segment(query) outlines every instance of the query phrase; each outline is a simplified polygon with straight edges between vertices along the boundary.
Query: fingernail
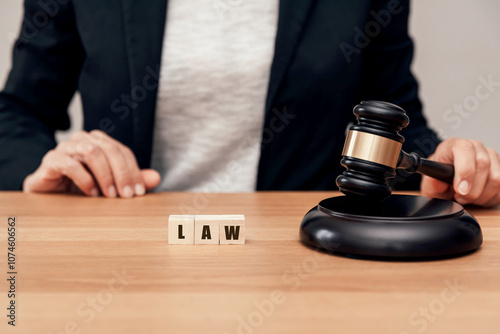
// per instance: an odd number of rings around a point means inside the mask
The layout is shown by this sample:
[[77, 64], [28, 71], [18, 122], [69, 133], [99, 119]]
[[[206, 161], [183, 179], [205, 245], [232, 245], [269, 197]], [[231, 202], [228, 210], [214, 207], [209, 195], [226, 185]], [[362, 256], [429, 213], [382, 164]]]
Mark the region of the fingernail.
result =
[[97, 188], [93, 188], [90, 193], [92, 197], [97, 197], [99, 196], [99, 192]]
[[112, 184], [110, 187], [109, 185], [108, 192], [108, 197], [115, 198], [117, 196], [116, 189]]
[[470, 186], [468, 181], [465, 180], [461, 182], [458, 187], [458, 192], [462, 195], [467, 195], [467, 194], [469, 191]]
[[123, 189], [123, 197], [128, 198], [130, 198], [134, 196], [134, 193], [131, 187], [127, 185]]
[[135, 194], [139, 196], [141, 196], [145, 194], [145, 189], [143, 185], [139, 183], [135, 185]]

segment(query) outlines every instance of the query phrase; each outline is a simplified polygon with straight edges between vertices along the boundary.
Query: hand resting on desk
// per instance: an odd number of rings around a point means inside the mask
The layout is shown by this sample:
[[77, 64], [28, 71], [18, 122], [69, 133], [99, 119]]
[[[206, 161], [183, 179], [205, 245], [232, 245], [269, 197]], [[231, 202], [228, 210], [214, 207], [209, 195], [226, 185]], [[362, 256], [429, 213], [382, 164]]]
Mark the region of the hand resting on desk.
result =
[[57, 147], [46, 154], [37, 170], [32, 174], [28, 175], [23, 183], [23, 191], [28, 192], [63, 192], [80, 191], [89, 196], [98, 196], [102, 194], [107, 197], [118, 197], [129, 198], [144, 195], [146, 191], [152, 189], [158, 185], [160, 181], [159, 173], [151, 169], [140, 170], [133, 152], [126, 146], [99, 130], [94, 130], [90, 132], [81, 131], [73, 135], [70, 140], [60, 143]]

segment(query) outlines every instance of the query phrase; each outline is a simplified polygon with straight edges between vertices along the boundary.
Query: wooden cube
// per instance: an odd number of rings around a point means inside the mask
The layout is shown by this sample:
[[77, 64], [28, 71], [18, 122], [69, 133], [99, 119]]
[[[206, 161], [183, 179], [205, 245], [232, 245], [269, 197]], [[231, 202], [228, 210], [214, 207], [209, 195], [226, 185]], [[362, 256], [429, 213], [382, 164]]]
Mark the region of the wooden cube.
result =
[[220, 221], [219, 216], [215, 215], [195, 215], [195, 244], [219, 244], [219, 229]]
[[244, 215], [224, 215], [220, 217], [220, 245], [237, 244], [245, 244], [245, 219]]
[[168, 223], [168, 244], [194, 244], [194, 239], [195, 235], [194, 231], [195, 227], [195, 215], [170, 215]]

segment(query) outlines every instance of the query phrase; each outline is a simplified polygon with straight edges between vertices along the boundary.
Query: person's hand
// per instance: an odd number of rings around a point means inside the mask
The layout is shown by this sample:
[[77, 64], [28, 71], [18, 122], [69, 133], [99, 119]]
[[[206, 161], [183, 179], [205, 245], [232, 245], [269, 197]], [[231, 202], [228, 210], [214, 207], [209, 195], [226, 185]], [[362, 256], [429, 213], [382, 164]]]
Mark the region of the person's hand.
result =
[[434, 154], [428, 158], [435, 161], [454, 165], [455, 173], [453, 185], [449, 185], [443, 182], [424, 176], [422, 180], [421, 187], [422, 194], [425, 196], [454, 200], [461, 204], [472, 204], [487, 207], [492, 207], [500, 204], [500, 155], [491, 148], [485, 148], [481, 142], [473, 140], [468, 140], [456, 138], [452, 138], [446, 140], [439, 144]]
[[160, 183], [160, 176], [157, 171], [150, 169], [140, 170], [133, 152], [126, 146], [99, 130], [94, 130], [89, 133], [84, 131], [79, 132], [73, 135], [70, 140], [58, 144], [56, 148], [47, 153], [36, 171], [26, 177], [23, 183], [23, 192], [65, 192], [80, 191], [89, 196], [98, 196], [102, 194], [107, 197], [118, 197], [129, 198], [144, 195], [146, 191], [152, 189]]

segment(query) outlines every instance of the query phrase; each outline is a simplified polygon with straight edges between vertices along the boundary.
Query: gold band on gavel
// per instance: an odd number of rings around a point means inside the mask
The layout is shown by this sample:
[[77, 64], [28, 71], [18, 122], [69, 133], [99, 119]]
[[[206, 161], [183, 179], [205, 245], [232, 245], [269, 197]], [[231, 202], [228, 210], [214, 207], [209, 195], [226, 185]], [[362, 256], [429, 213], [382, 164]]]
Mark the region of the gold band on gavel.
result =
[[350, 130], [346, 139], [342, 155], [347, 157], [351, 157], [376, 163], [394, 168], [396, 167], [403, 143], [380, 136], [360, 131]]

